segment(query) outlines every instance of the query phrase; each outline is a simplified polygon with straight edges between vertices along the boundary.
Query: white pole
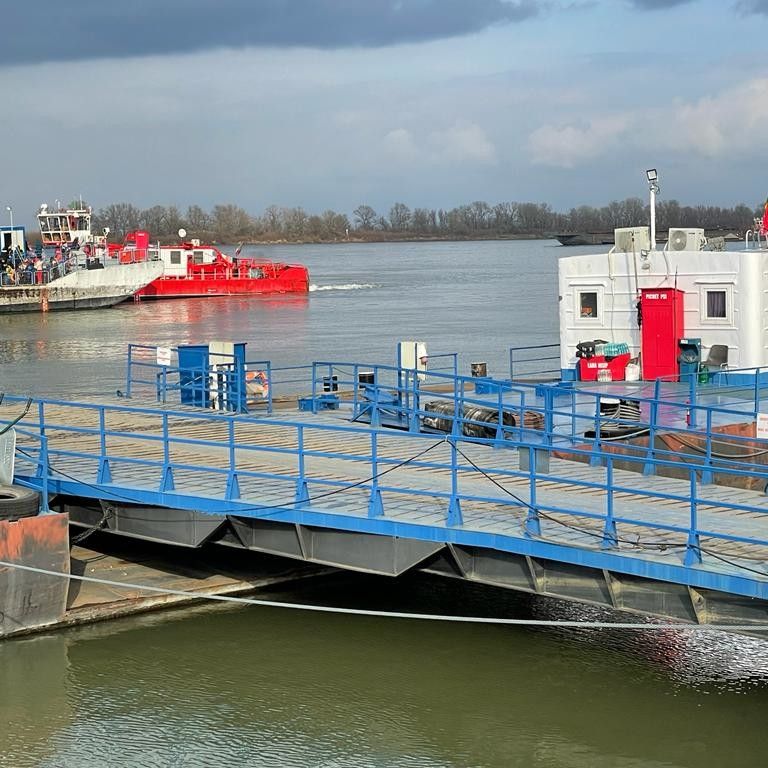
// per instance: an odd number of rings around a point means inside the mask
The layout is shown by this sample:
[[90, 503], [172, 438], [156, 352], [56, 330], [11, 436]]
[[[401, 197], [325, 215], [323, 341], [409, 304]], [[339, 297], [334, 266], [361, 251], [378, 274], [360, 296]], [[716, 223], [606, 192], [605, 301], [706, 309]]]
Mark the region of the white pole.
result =
[[14, 233], [13, 216], [13, 212], [12, 207], [8, 206], [6, 208], [9, 213], [10, 219], [10, 246], [12, 249], [15, 245], [14, 240], [15, 240]]
[[656, 211], [655, 211], [657, 187], [655, 182], [650, 183], [650, 231], [651, 249], [656, 251]]

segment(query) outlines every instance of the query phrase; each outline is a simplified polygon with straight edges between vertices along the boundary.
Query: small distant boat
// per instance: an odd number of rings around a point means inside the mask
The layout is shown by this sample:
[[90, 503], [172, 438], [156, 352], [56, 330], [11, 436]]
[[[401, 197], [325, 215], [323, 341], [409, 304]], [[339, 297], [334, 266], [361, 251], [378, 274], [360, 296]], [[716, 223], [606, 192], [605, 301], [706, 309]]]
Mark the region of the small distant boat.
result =
[[564, 233], [554, 236], [562, 245], [567, 246], [600, 245], [612, 245], [614, 242], [614, 232], [575, 232], [573, 233]]

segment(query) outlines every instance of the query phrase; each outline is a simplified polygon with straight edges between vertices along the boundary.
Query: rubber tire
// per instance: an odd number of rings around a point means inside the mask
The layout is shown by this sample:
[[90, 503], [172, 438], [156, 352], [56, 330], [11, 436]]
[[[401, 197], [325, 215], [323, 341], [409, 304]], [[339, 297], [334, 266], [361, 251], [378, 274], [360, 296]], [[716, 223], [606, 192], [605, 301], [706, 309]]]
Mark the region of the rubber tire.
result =
[[40, 505], [39, 494], [35, 491], [19, 485], [1, 485], [0, 490], [0, 521], [15, 521], [21, 518], [34, 516], [38, 514]]

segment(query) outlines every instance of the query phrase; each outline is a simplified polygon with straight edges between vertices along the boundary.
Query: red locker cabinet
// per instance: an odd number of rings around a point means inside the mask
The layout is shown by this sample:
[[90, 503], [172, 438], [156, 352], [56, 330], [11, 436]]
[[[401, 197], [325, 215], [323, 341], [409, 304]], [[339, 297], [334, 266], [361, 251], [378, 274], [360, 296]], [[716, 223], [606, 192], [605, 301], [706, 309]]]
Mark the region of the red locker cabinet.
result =
[[643, 380], [653, 380], [662, 376], [667, 380], [677, 380], [678, 374], [679, 339], [685, 337], [684, 318], [684, 291], [672, 288], [643, 288], [641, 292], [641, 354], [642, 376]]

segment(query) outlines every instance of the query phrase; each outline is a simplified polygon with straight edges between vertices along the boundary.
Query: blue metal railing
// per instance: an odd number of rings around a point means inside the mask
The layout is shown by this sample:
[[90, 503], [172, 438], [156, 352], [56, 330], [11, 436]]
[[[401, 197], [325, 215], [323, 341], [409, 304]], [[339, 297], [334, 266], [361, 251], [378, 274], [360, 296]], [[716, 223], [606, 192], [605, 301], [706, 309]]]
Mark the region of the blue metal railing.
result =
[[[210, 478], [209, 493], [190, 497], [189, 503], [203, 511], [273, 517], [270, 508], [250, 507], [239, 489], [252, 480], [267, 480], [272, 488], [285, 488], [285, 498], [276, 505], [278, 517], [306, 507], [329, 492], [349, 488], [350, 481], [308, 473], [306, 463], [313, 458], [334, 459], [347, 466], [362, 468], [365, 479], [354, 484], [367, 496], [369, 518], [387, 518], [387, 508], [383, 498], [389, 493], [406, 494], [414, 498], [444, 500], [444, 526], [455, 528], [464, 525], [462, 507], [467, 504], [505, 505], [525, 512], [525, 530], [530, 534], [553, 515], [568, 515], [599, 526], [591, 531], [602, 549], [617, 549], [616, 525], [628, 525], [651, 532], [672, 533], [682, 538], [668, 546], [679, 546], [688, 567], [702, 561], [701, 538], [768, 547], [768, 538], [701, 527], [698, 508], [715, 506], [735, 512], [768, 513], [768, 507], [706, 497], [701, 476], [712, 468], [702, 458], [691, 456], [682, 469], [689, 476], [689, 489], [667, 491], [645, 488], [639, 476], [649, 457], [606, 452], [599, 443], [568, 446], [568, 456], [590, 462], [597, 450], [605, 470], [604, 478], [597, 481], [538, 470], [533, 460], [525, 471], [478, 463], [472, 465], [475, 481], [479, 473], [499, 479], [524, 478], [530, 482], [530, 499], [505, 494], [489, 482], [487, 493], [468, 481], [469, 466], [462, 459], [465, 444], [494, 444], [493, 440], [446, 437], [451, 452], [448, 461], [421, 453], [434, 442], [434, 435], [412, 434], [413, 456], [407, 466], [449, 473], [450, 484], [442, 489], [420, 484], [412, 473], [405, 485], [382, 479], [381, 470], [402, 464], [407, 457], [386, 455], [380, 448], [392, 435], [367, 427], [269, 420], [270, 428], [281, 427], [294, 434], [284, 445], [260, 445], [240, 440], [240, 432], [264, 423], [252, 417], [201, 412], [193, 418], [208, 425], [205, 438], [187, 436], [182, 432], [190, 413], [59, 401], [40, 401], [36, 422], [26, 424], [20, 462], [29, 466], [22, 475], [27, 483], [42, 489], [46, 501], [51, 488], [60, 493], [72, 488], [84, 495], [160, 504], [172, 494], [176, 505], [184, 494], [174, 478], [188, 471]], [[671, 522], [645, 513], [641, 518], [619, 513], [614, 503], [617, 493], [685, 505], [688, 519]], [[546, 500], [547, 484], [554, 483], [575, 490], [589, 490], [604, 496], [604, 508], [598, 511], [582, 506], [575, 495], [568, 499], [568, 506]], [[249, 469], [247, 456], [284, 456], [292, 459], [282, 472]], [[46, 413], [53, 408], [91, 411], [94, 426], [77, 426], [64, 414], [53, 418]], [[108, 428], [110, 416], [130, 414], [145, 422], [146, 431]], [[544, 451], [548, 456], [561, 447], [506, 438], [510, 448]], [[637, 466], [638, 483], [629, 483], [626, 473], [617, 481], [615, 464], [619, 462]], [[662, 457], [658, 452], [651, 460], [656, 468], [681, 469], [672, 452]], [[71, 447], [50, 446], [47, 432], [72, 435]], [[328, 435], [336, 450], [313, 449], [309, 436]], [[755, 468], [727, 467], [723, 471], [732, 477], [754, 477]], [[145, 448], [127, 455], [118, 446], [126, 439]], [[112, 479], [138, 467], [142, 471], [121, 484]], [[221, 459], [217, 465], [210, 461], [211, 449], [220, 449]], [[173, 457], [187, 448], [188, 457]], [[79, 466], [78, 476], [72, 476], [72, 466]], [[134, 454], [157, 454], [157, 459]], [[191, 456], [209, 457], [194, 462]]]
[[[559, 378], [561, 370], [559, 363], [560, 359], [560, 343], [555, 343], [547, 344], [513, 347], [509, 349], [509, 380], [513, 381], [523, 375], [538, 378], [546, 375], [551, 378], [555, 375]], [[536, 366], [531, 369], [531, 365]], [[542, 363], [545, 367], [541, 368]]]

